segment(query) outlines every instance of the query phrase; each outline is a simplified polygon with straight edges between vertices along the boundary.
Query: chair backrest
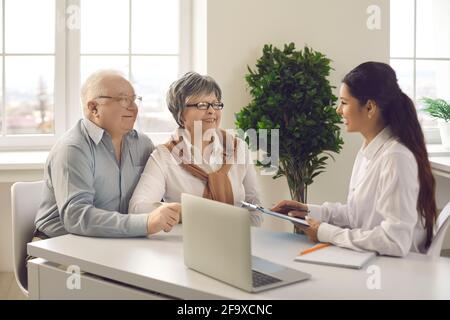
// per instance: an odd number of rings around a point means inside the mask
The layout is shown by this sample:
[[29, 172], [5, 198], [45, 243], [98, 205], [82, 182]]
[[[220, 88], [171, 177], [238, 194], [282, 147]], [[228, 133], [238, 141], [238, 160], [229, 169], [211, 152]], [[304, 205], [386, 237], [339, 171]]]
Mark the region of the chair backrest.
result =
[[445, 236], [450, 225], [450, 201], [444, 208], [439, 215], [436, 224], [436, 229], [437, 231], [434, 237], [430, 247], [427, 252], [427, 255], [433, 257], [438, 257], [440, 256]]
[[44, 181], [37, 181], [35, 182], [18, 182], [13, 184], [11, 188], [12, 225], [13, 239], [13, 252], [14, 272], [17, 283], [25, 295], [28, 295], [27, 286], [27, 268], [26, 270], [27, 243], [31, 242], [35, 226], [35, 218], [42, 198], [44, 183]]

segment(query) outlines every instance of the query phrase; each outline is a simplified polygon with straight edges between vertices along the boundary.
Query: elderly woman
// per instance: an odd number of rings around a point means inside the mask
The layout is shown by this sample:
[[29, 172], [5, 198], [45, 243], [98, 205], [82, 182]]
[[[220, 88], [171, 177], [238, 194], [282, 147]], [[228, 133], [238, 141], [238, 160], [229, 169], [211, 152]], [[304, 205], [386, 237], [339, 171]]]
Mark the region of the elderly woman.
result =
[[[240, 201], [245, 201], [255, 204], [259, 204], [256, 186], [256, 174], [245, 142], [230, 135], [219, 129], [223, 106], [221, 99], [222, 94], [219, 86], [211, 77], [189, 72], [170, 86], [167, 96], [168, 107], [179, 127], [173, 135], [168, 143], [156, 147], [148, 161], [130, 201], [129, 208], [130, 213], [150, 212], [158, 206], [161, 199], [168, 203], [181, 202], [181, 193], [189, 193], [222, 202], [240, 206]], [[262, 219], [259, 213], [252, 211], [251, 216], [252, 225], [260, 226]]]

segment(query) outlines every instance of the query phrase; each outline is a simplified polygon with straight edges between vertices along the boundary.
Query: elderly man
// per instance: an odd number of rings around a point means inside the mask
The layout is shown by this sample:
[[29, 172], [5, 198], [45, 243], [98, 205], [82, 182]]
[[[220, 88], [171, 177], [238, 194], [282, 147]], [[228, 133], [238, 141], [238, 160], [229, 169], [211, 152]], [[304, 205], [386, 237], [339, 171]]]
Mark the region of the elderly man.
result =
[[181, 208], [179, 204], [167, 204], [159, 207], [149, 214], [128, 215], [128, 203], [145, 165], [154, 147], [150, 139], [144, 135], [136, 132], [133, 128], [138, 112], [138, 105], [141, 101], [140, 97], [136, 96], [132, 85], [118, 73], [111, 71], [99, 71], [90, 76], [82, 87], [81, 96], [85, 116], [57, 142], [50, 152], [45, 168], [45, 189], [42, 202], [35, 221], [36, 228], [34, 241], [45, 238], [58, 236], [69, 233], [88, 236], [107, 237], [129, 237], [144, 236], [155, 233], [161, 230], [168, 231], [179, 222]]

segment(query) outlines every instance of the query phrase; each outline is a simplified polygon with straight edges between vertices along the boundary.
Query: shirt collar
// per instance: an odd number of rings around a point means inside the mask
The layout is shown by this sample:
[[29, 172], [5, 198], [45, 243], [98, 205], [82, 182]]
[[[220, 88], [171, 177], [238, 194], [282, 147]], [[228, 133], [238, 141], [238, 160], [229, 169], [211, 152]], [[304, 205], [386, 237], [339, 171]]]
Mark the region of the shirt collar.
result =
[[393, 137], [391, 129], [387, 126], [365, 147], [362, 147], [361, 151], [363, 156], [368, 160], [372, 160], [375, 155], [380, 148], [389, 140]]
[[[89, 136], [93, 141], [97, 146], [105, 133], [108, 134], [104, 129], [98, 126], [87, 118], [83, 118], [83, 123]], [[134, 129], [133, 129], [124, 136], [129, 136], [133, 138], [138, 138], [138, 134], [136, 130]]]
[[134, 129], [133, 129], [129, 132], [128, 132], [126, 136], [128, 136], [134, 138], [138, 138], [138, 132]]
[[96, 145], [98, 145], [98, 144], [101, 140], [105, 131], [104, 129], [98, 126], [87, 118], [83, 118], [83, 123], [89, 136]]

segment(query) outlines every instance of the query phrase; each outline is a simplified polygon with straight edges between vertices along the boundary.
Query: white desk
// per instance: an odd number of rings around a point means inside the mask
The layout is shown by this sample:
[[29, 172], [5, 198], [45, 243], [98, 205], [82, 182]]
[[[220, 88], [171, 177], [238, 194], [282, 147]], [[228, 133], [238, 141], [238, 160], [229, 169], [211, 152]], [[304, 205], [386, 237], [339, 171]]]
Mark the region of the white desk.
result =
[[[151, 239], [144, 238], [126, 239], [110, 239], [92, 238], [69, 235], [28, 244], [28, 253], [38, 258], [30, 261], [28, 269], [30, 298], [39, 299], [84, 298], [111, 299], [117, 298], [146, 299], [174, 297], [184, 299], [203, 299], [220, 298], [243, 299], [420, 299], [450, 299], [450, 259], [440, 258], [430, 261], [424, 256], [412, 253], [406, 258], [376, 257], [362, 270], [354, 270], [301, 263], [293, 261], [293, 257], [302, 249], [311, 246], [303, 236], [286, 233], [276, 233], [256, 228], [252, 229], [253, 254], [311, 274], [312, 278], [306, 281], [256, 294], [250, 294], [186, 268], [183, 262], [182, 235], [181, 226], [176, 226], [171, 233], [152, 236]], [[76, 265], [89, 274], [83, 274], [81, 282], [81, 290], [67, 290], [66, 285], [67, 274], [53, 264]], [[366, 283], [371, 274], [366, 273], [368, 265], [378, 265], [381, 273], [381, 290], [369, 290]], [[155, 292], [165, 295], [161, 297], [151, 292]]]

